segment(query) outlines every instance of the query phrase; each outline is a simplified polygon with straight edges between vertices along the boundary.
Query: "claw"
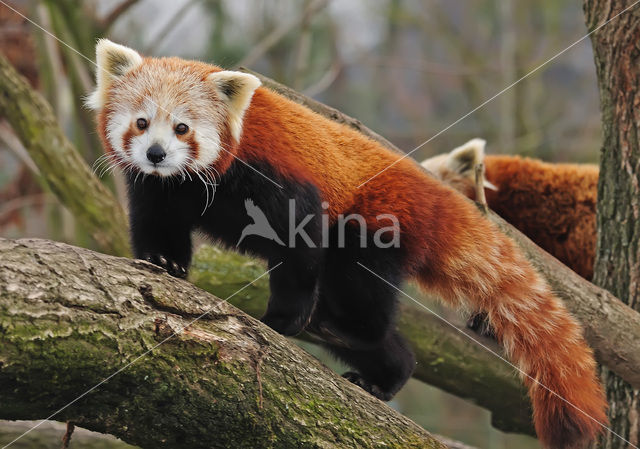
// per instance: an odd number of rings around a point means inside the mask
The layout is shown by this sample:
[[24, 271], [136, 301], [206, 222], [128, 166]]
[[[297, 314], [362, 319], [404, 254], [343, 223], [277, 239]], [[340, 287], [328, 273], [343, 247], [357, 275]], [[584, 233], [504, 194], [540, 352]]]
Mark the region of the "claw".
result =
[[176, 262], [172, 260], [167, 259], [164, 255], [154, 254], [144, 256], [144, 260], [160, 267], [164, 269], [171, 275], [175, 277], [182, 278], [187, 278], [187, 269]]
[[169, 265], [167, 271], [173, 276], [177, 277], [182, 278], [186, 277], [186, 270], [181, 266], [172, 260], [168, 265]]

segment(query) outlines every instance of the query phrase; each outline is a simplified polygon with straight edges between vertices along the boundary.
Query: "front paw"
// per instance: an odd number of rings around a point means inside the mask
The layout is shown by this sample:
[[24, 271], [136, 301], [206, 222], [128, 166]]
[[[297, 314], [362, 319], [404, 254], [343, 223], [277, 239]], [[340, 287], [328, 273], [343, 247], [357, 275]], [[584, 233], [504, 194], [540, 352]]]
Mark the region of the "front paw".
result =
[[143, 259], [147, 261], [163, 268], [171, 275], [175, 277], [182, 278], [187, 278], [187, 269], [176, 262], [163, 256], [159, 254], [154, 254], [152, 255], [146, 255]]
[[294, 316], [290, 314], [278, 313], [272, 313], [268, 311], [261, 319], [262, 322], [277, 332], [285, 336], [295, 336], [302, 332], [306, 327], [308, 320], [303, 317], [298, 316]]

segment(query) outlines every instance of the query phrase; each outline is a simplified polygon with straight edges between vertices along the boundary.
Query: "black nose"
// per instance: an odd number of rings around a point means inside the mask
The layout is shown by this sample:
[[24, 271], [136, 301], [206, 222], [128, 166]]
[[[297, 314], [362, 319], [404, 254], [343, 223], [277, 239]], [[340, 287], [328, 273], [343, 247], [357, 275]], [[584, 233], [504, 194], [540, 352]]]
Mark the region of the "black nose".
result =
[[166, 154], [164, 150], [161, 145], [157, 144], [153, 144], [152, 146], [148, 148], [147, 152], [147, 156], [148, 160], [155, 164], [160, 162], [166, 158]]

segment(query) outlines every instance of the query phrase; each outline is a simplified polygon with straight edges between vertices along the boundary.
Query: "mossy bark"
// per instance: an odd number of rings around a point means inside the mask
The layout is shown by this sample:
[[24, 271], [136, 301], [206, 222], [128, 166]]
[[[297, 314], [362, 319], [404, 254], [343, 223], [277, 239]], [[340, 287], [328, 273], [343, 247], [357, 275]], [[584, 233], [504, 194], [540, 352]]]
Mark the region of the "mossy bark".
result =
[[0, 115], [7, 119], [40, 170], [41, 175], [50, 189], [71, 212], [96, 241], [102, 251], [110, 254], [126, 256], [130, 254], [126, 219], [121, 207], [113, 195], [97, 178], [61, 130], [50, 106], [42, 96], [31, 88], [26, 80], [20, 76], [5, 58], [0, 54]]
[[[0, 241], [0, 419], [40, 419], [62, 409], [54, 418], [69, 421], [88, 429], [108, 433], [144, 448], [164, 447], [169, 448], [334, 448], [353, 447], [376, 448], [442, 448], [446, 447], [422, 428], [342, 378], [278, 334], [227, 303], [186, 282], [170, 277], [162, 270], [145, 262], [107, 256], [63, 244], [40, 240]], [[110, 379], [83, 396], [79, 396], [116, 372]]]
[[[609, 291], [636, 311], [640, 311], [640, 144], [638, 138], [640, 134], [640, 51], [638, 45], [640, 38], [640, 9], [634, 7], [591, 35], [598, 78], [603, 126], [603, 144], [600, 155], [600, 170], [597, 212], [598, 239], [593, 282]], [[606, 449], [619, 449], [631, 447], [626, 441], [616, 436], [614, 432], [635, 446], [640, 446], [640, 386], [636, 384], [634, 388], [606, 367], [602, 368], [602, 376], [607, 388], [607, 394], [610, 405], [609, 418], [613, 432], [604, 433], [596, 447]], [[587, 26], [591, 30], [631, 5], [632, 2], [615, 2], [608, 0], [585, 0], [584, 4]], [[640, 338], [635, 338], [634, 349], [640, 354]]]

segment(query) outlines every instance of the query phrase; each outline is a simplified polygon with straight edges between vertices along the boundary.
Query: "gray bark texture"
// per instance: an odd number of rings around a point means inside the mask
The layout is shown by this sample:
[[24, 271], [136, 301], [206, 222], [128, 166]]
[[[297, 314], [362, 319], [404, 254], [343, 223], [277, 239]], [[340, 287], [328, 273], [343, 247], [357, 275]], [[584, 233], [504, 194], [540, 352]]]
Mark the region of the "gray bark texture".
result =
[[[640, 72], [640, 8], [636, 5], [633, 9], [620, 15], [591, 36], [599, 85], [604, 140], [600, 155], [600, 170], [597, 212], [598, 240], [593, 282], [609, 291], [636, 311], [640, 311]], [[609, 416], [612, 430], [628, 442], [611, 433], [605, 433], [595, 447], [606, 449], [622, 449], [640, 445], [640, 391], [637, 383], [632, 386], [605, 365], [602, 369], [602, 377], [607, 389], [608, 400], [610, 405]], [[584, 4], [587, 26], [590, 30], [632, 5], [633, 1], [585, 0]], [[640, 338], [636, 338], [633, 344], [634, 350], [640, 353]]]
[[[98, 432], [109, 433], [143, 448], [337, 448], [352, 447], [375, 448], [446, 448], [422, 428], [336, 374], [283, 337], [231, 305], [145, 262], [108, 256], [59, 243], [42, 240], [0, 240], [0, 419], [42, 419], [61, 409], [55, 417]], [[79, 396], [109, 378], [84, 396]]]

